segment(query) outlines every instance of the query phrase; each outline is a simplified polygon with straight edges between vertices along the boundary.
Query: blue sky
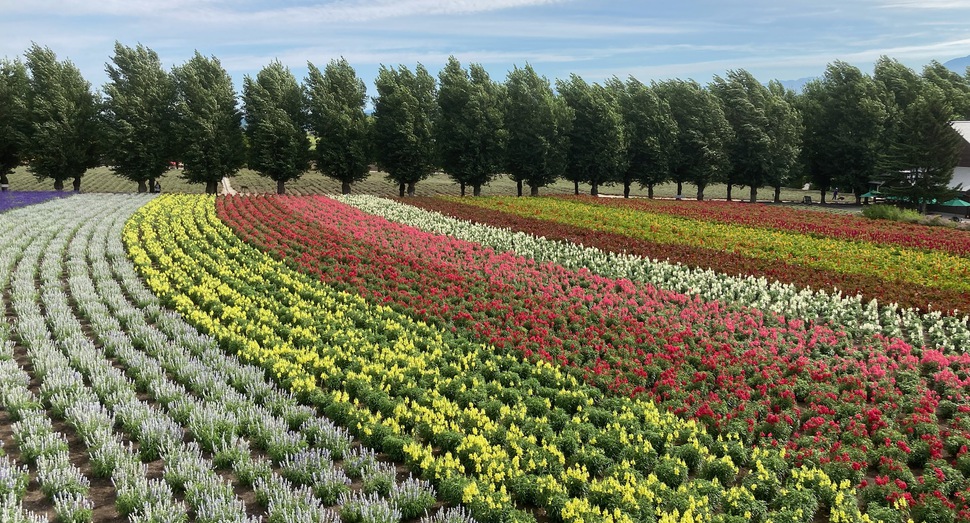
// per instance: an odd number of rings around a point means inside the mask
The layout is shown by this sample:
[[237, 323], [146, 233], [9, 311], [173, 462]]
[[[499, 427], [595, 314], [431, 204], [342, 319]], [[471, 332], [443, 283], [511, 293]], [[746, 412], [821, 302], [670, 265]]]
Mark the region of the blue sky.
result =
[[681, 77], [706, 82], [730, 69], [746, 68], [763, 82], [821, 75], [827, 63], [841, 59], [870, 72], [876, 58], [886, 54], [917, 70], [934, 58], [940, 62], [970, 54], [970, 0], [747, 0], [602, 1], [582, 0], [339, 0], [324, 1], [206, 0], [0, 0], [0, 57], [15, 58], [34, 42], [52, 48], [60, 57], [72, 60], [96, 88], [105, 83], [104, 64], [111, 59], [115, 40], [127, 45], [143, 44], [157, 51], [167, 68], [184, 62], [196, 51], [219, 58], [240, 89], [243, 75], [253, 75], [275, 58], [281, 60], [302, 80], [308, 60], [321, 67], [334, 58], [345, 56], [374, 93], [373, 81], [380, 64], [412, 66], [421, 61], [435, 76], [450, 54], [464, 63], [479, 62], [498, 80], [515, 65], [530, 64], [551, 80], [576, 73], [591, 81], [632, 75], [644, 81]]

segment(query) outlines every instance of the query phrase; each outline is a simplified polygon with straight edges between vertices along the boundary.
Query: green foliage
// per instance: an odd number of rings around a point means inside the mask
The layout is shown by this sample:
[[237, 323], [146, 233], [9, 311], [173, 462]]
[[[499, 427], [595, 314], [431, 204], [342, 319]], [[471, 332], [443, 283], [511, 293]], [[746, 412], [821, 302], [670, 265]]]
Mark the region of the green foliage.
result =
[[215, 193], [222, 178], [233, 175], [245, 162], [245, 144], [241, 125], [242, 114], [237, 107], [237, 102], [231, 79], [217, 58], [207, 58], [196, 52], [192, 59], [173, 70], [176, 87], [176, 133], [178, 137], [179, 157], [184, 163], [183, 177], [190, 183], [206, 185], [206, 193]]
[[74, 178], [74, 190], [80, 190], [80, 181], [85, 171], [99, 163], [99, 148], [102, 129], [99, 116], [100, 102], [92, 91], [90, 83], [85, 80], [75, 65], [69, 61], [58, 61], [54, 52], [35, 44], [26, 52], [27, 64], [30, 74], [28, 105], [31, 124], [25, 150], [26, 155], [30, 160], [30, 169], [38, 179], [53, 179], [55, 190], [62, 190], [64, 180]]
[[26, 66], [18, 60], [5, 60], [0, 60], [0, 184], [8, 184], [7, 175], [21, 163], [27, 136], [30, 132], [30, 114], [27, 106], [29, 87], [29, 80]]
[[435, 124], [435, 139], [441, 164], [450, 177], [462, 186], [471, 185], [476, 196], [480, 193], [481, 186], [489, 183], [502, 167], [507, 134], [504, 130], [502, 104], [504, 93], [501, 86], [491, 80], [482, 66], [478, 64], [470, 64], [470, 73], [462, 68], [457, 59], [451, 56], [444, 69], [439, 73], [438, 118]]
[[504, 107], [505, 125], [508, 132], [508, 142], [506, 152], [506, 168], [511, 178], [517, 182], [519, 196], [523, 183], [528, 184], [533, 195], [537, 195], [539, 188], [550, 185], [563, 175], [566, 168], [569, 126], [572, 119], [572, 111], [561, 98], [555, 96], [548, 80], [538, 75], [529, 64], [522, 68], [515, 67], [508, 73], [506, 81], [506, 98]]
[[316, 169], [325, 175], [341, 182], [344, 194], [349, 194], [351, 184], [363, 181], [368, 177], [371, 154], [369, 138], [369, 120], [364, 112], [366, 100], [366, 88], [363, 81], [358, 78], [353, 68], [344, 58], [330, 61], [322, 72], [311, 63], [305, 85], [308, 95], [310, 127], [317, 141], [314, 153]]
[[879, 189], [883, 192], [904, 198], [924, 212], [927, 204], [933, 200], [943, 201], [954, 197], [957, 193], [949, 188], [953, 173], [964, 145], [964, 140], [950, 124], [951, 109], [942, 92], [928, 85], [910, 105], [902, 109], [900, 116], [895, 122], [892, 138], [879, 164], [886, 183]]
[[284, 182], [297, 179], [309, 168], [310, 156], [310, 145], [306, 130], [307, 105], [303, 90], [291, 72], [278, 61], [274, 61], [259, 72], [255, 80], [247, 75], [244, 80], [243, 98], [247, 125], [245, 131], [249, 146], [249, 167], [277, 182], [277, 192], [282, 195], [285, 191]]
[[587, 183], [591, 185], [591, 194], [597, 195], [599, 186], [622, 181], [622, 174], [626, 169], [626, 150], [622, 116], [617, 99], [608, 92], [606, 88], [597, 84], [589, 85], [580, 76], [573, 74], [568, 81], [557, 81], [557, 89], [566, 103], [572, 110], [573, 119], [569, 127], [569, 142], [566, 173], [567, 178], [577, 183]]
[[433, 124], [437, 107], [435, 100], [436, 91], [435, 80], [422, 65], [418, 64], [414, 73], [402, 65], [396, 69], [382, 66], [375, 81], [378, 96], [375, 100], [373, 135], [377, 162], [388, 174], [388, 178], [399, 185], [400, 195], [404, 197], [406, 185], [408, 194], [413, 195], [415, 184], [429, 176], [435, 169], [435, 147], [433, 137]]
[[884, 204], [864, 206], [862, 210], [862, 215], [871, 219], [882, 219], [894, 221], [901, 221], [913, 223], [917, 223], [921, 220], [922, 216], [917, 212], [892, 205]]
[[607, 85], [618, 99], [622, 118], [626, 158], [624, 162], [625, 169], [621, 177], [624, 188], [624, 196], [628, 196], [630, 185], [635, 182], [648, 189], [648, 195], [652, 198], [654, 186], [664, 183], [670, 179], [671, 153], [676, 143], [677, 135], [677, 124], [671, 113], [669, 105], [657, 95], [656, 90], [631, 77], [625, 84], [616, 78], [612, 79]]
[[970, 119], [970, 80], [950, 70], [942, 64], [934, 60], [925, 66], [922, 75], [923, 79], [929, 84], [934, 86], [942, 92], [947, 103], [951, 110], [949, 119], [958, 120]]
[[705, 188], [710, 184], [723, 178], [730, 166], [727, 150], [727, 145], [731, 139], [732, 131], [718, 100], [710, 91], [704, 89], [696, 81], [672, 80], [655, 85], [659, 94], [669, 105], [678, 127], [677, 142], [671, 156], [672, 179], [679, 184], [689, 182], [697, 185], [697, 200], [703, 200]]
[[833, 187], [851, 188], [856, 195], [866, 192], [869, 183], [876, 175], [882, 144], [881, 140], [888, 115], [885, 104], [873, 79], [845, 62], [838, 61], [828, 65], [824, 78], [809, 83], [803, 92], [801, 108], [804, 120], [803, 158], [812, 181], [823, 193]]
[[115, 43], [115, 55], [110, 63], [106, 64], [106, 71], [110, 80], [105, 86], [106, 156], [115, 173], [138, 184], [138, 192], [146, 192], [146, 183], [162, 176], [169, 169], [169, 163], [174, 157], [174, 138], [173, 133], [175, 93], [175, 86], [171, 75], [163, 70], [159, 57], [154, 51], [139, 44], [135, 49]]

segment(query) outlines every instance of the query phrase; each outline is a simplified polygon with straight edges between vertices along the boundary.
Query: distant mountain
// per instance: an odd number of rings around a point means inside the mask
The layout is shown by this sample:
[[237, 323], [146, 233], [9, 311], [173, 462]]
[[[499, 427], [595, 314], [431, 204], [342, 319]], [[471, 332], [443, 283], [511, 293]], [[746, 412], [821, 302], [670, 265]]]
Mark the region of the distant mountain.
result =
[[947, 68], [961, 75], [966, 74], [968, 65], [970, 67], [970, 56], [964, 56], [966, 57], [956, 58], [943, 63]]
[[792, 90], [797, 93], [801, 93], [804, 86], [811, 81], [816, 79], [818, 77], [805, 77], [794, 80], [781, 80], [779, 81], [784, 87]]

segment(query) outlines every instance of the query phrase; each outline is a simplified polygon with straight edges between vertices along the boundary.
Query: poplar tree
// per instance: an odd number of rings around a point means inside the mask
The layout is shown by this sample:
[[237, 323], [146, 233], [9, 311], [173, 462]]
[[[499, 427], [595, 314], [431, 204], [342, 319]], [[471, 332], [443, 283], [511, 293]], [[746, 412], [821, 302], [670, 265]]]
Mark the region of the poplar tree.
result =
[[310, 142], [307, 133], [307, 106], [304, 91], [290, 71], [278, 61], [274, 61], [261, 70], [254, 79], [247, 75], [244, 79], [243, 98], [246, 124], [245, 133], [248, 140], [248, 164], [250, 168], [277, 183], [277, 194], [285, 194], [285, 182], [299, 179], [310, 166]]
[[28, 108], [29, 79], [26, 66], [18, 60], [4, 60], [0, 61], [0, 190], [4, 191], [8, 190], [9, 184], [8, 175], [23, 162], [27, 137], [30, 133], [30, 115]]
[[183, 65], [175, 68], [173, 72], [176, 86], [176, 134], [178, 138], [178, 157], [184, 163], [183, 176], [189, 183], [206, 184], [206, 194], [215, 194], [222, 179], [234, 175], [245, 163], [245, 143], [241, 124], [243, 116], [237, 106], [237, 100], [231, 79], [216, 57], [208, 58], [196, 51], [195, 55]]
[[342, 183], [342, 194], [350, 194], [352, 185], [368, 178], [370, 162], [372, 158], [369, 131], [369, 121], [364, 111], [366, 100], [366, 87], [353, 68], [344, 58], [328, 62], [323, 72], [311, 63], [308, 64], [309, 71], [305, 86], [308, 95], [310, 127], [315, 136], [316, 142], [313, 154], [317, 171]]
[[30, 126], [24, 152], [30, 160], [30, 170], [39, 179], [53, 179], [55, 191], [63, 191], [65, 180], [73, 179], [73, 191], [80, 191], [82, 177], [86, 170], [100, 163], [99, 149], [102, 130], [100, 123], [100, 101], [75, 65], [69, 61], [58, 61], [54, 52], [48, 48], [34, 44], [26, 53], [26, 63], [30, 72], [29, 89], [27, 98]]
[[517, 195], [522, 196], [524, 183], [530, 186], [530, 195], [538, 195], [540, 188], [552, 184], [565, 173], [567, 155], [569, 126], [572, 120], [572, 111], [560, 97], [555, 96], [548, 80], [538, 75], [529, 64], [522, 68], [516, 67], [508, 73], [506, 81], [506, 95], [504, 107], [504, 118], [508, 136], [506, 151], [506, 169], [517, 186]]
[[438, 108], [438, 120], [435, 125], [436, 143], [441, 164], [446, 173], [460, 185], [461, 195], [464, 196], [466, 186], [472, 186], [474, 196], [480, 195], [481, 187], [491, 181], [502, 168], [507, 133], [504, 129], [502, 103], [504, 96], [501, 86], [492, 80], [480, 64], [471, 64], [468, 70], [463, 69], [459, 61], [452, 56], [439, 75]]
[[157, 53], [142, 45], [132, 48], [116, 42], [115, 53], [111, 63], [106, 64], [106, 72], [110, 80], [105, 86], [106, 156], [115, 173], [138, 184], [138, 193], [145, 192], [154, 186], [157, 180], [167, 172], [174, 157], [174, 142], [173, 129], [175, 113], [175, 84], [170, 74], [163, 69]]
[[403, 64], [397, 68], [381, 66], [375, 82], [378, 94], [375, 100], [373, 143], [378, 165], [388, 173], [388, 179], [398, 184], [400, 196], [414, 195], [416, 183], [429, 177], [435, 169], [435, 148], [433, 132], [433, 124], [437, 107], [435, 80], [422, 65], [418, 64], [414, 73]]

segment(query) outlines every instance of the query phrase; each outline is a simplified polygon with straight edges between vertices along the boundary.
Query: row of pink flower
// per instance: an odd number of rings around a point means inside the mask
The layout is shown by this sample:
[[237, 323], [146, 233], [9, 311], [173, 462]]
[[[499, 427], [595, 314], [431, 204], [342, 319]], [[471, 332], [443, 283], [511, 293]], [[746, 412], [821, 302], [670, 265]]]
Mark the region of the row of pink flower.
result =
[[[484, 342], [517, 349], [527, 358], [544, 358], [573, 369], [587, 381], [613, 394], [646, 395], [672, 412], [701, 421], [714, 433], [738, 433], [749, 443], [788, 446], [794, 463], [818, 463], [833, 479], [847, 478], [860, 485], [867, 475], [892, 477], [910, 485], [921, 485], [915, 474], [945, 468], [954, 490], [969, 488], [954, 467], [970, 459], [965, 446], [970, 444], [970, 355], [921, 350], [899, 340], [876, 337], [859, 346], [847, 334], [795, 318], [787, 318], [717, 302], [705, 302], [645, 285], [569, 270], [383, 220], [323, 197], [236, 197], [217, 200], [218, 213], [242, 238], [335, 286]], [[885, 485], [864, 485], [874, 490]]]

